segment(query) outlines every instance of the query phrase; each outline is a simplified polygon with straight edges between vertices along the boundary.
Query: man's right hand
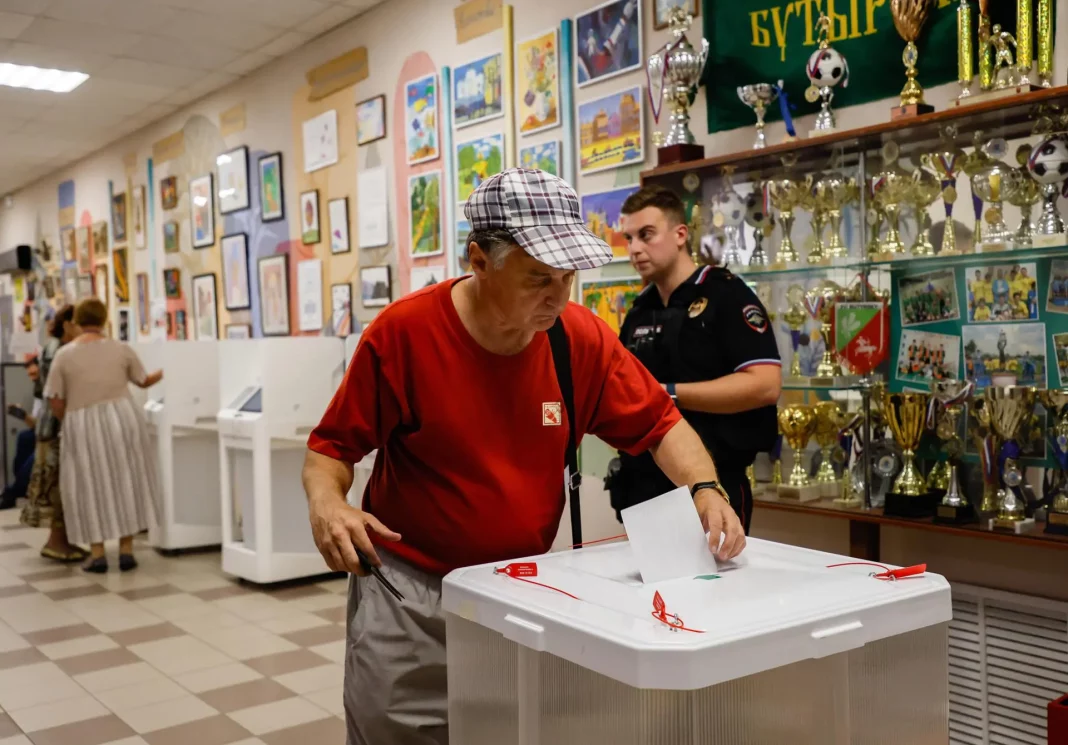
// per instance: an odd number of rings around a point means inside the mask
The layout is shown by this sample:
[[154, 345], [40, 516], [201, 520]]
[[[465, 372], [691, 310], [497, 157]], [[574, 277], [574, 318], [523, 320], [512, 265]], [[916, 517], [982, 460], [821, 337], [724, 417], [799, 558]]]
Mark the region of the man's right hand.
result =
[[348, 572], [361, 576], [366, 576], [355, 550], [361, 550], [373, 566], [380, 566], [381, 562], [369, 537], [369, 531], [373, 531], [378, 537], [388, 541], [399, 541], [401, 536], [388, 528], [372, 515], [349, 505], [342, 499], [309, 499], [310, 520], [314, 540], [319, 551], [332, 571]]

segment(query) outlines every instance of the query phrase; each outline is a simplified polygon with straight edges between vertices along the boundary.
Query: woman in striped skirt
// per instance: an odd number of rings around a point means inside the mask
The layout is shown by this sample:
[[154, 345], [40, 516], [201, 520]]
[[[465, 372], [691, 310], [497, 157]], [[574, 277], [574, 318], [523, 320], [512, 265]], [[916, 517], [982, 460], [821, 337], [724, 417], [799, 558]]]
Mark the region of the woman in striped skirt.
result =
[[75, 309], [74, 322], [82, 331], [76, 339], [57, 352], [43, 393], [56, 416], [63, 419], [60, 447], [61, 492], [67, 532], [72, 542], [91, 544], [91, 554], [83, 569], [96, 573], [106, 572], [108, 567], [103, 541], [119, 537], [119, 565], [122, 572], [135, 568], [132, 536], [144, 530], [160, 515], [156, 460], [143, 416], [129, 393], [128, 382], [146, 389], [162, 379], [162, 370], [146, 375], [140, 360], [128, 345], [106, 338], [102, 332], [107, 320], [107, 308], [99, 299], [92, 298], [81, 301]]

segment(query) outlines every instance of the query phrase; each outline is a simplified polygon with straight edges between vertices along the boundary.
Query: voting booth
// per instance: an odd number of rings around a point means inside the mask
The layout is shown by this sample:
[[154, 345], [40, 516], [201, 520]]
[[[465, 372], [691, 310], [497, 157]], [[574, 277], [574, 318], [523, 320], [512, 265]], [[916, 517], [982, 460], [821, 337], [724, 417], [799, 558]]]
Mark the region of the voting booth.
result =
[[618, 745], [944, 745], [948, 740], [947, 624], [951, 618], [950, 587], [942, 577], [930, 574], [894, 581], [876, 579], [873, 566], [831, 566], [856, 560], [751, 538], [739, 559], [710, 574], [645, 584], [629, 542], [519, 559], [515, 577], [500, 572], [508, 563], [458, 569], [444, 579], [443, 606], [446, 611], [450, 737], [453, 745], [586, 745], [597, 742]]
[[158, 549], [168, 551], [219, 545], [221, 538], [221, 525], [218, 434], [216, 419], [219, 407], [219, 378], [218, 365], [220, 341], [195, 341], [167, 342], [159, 341], [135, 345], [135, 349], [147, 372], [163, 370], [163, 379], [147, 390], [143, 407], [151, 436], [157, 452], [163, 511], [156, 526], [150, 528], [149, 543]]
[[219, 360], [219, 397], [223, 407], [218, 413], [220, 476], [222, 499], [222, 571], [258, 583], [269, 583], [322, 574], [330, 571], [313, 543], [301, 475], [308, 435], [319, 422], [342, 377], [344, 342], [337, 337], [281, 337], [250, 340], [231, 340], [221, 344]]

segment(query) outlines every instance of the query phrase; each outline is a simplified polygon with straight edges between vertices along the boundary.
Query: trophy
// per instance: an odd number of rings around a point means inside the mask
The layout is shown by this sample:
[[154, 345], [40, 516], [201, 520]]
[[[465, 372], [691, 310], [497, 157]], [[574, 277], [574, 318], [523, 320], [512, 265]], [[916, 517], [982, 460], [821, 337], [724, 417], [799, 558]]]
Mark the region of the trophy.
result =
[[807, 316], [804, 306], [804, 289], [797, 285], [793, 285], [787, 291], [787, 310], [781, 314], [790, 332], [793, 351], [789, 369], [789, 378], [802, 378], [799, 349], [801, 334], [805, 324]]
[[741, 86], [737, 88], [737, 93], [740, 100], [755, 111], [757, 119], [756, 127], [757, 133], [753, 149], [763, 149], [767, 146], [764, 117], [768, 106], [778, 98], [782, 89], [783, 81], [779, 80], [777, 86], [767, 83], [763, 83]]
[[[832, 351], [833, 340], [831, 336], [831, 322], [835, 303], [843, 293], [843, 289], [834, 282], [828, 279], [823, 279], [804, 295], [804, 304], [811, 317], [820, 323], [824, 349], [822, 357], [816, 371], [816, 378], [833, 378], [844, 374], [836, 356]], [[828, 381], [833, 384], [833, 380]]]
[[649, 86], [648, 93], [655, 121], [659, 124], [659, 116], [662, 104], [666, 100], [670, 114], [670, 125], [662, 147], [658, 148], [658, 164], [663, 165], [692, 160], [698, 160], [704, 157], [704, 147], [695, 143], [695, 138], [689, 127], [689, 108], [691, 91], [698, 83], [705, 65], [709, 49], [709, 42], [702, 38], [699, 52], [691, 45], [686, 36], [693, 19], [682, 7], [677, 6], [671, 11], [669, 23], [672, 39], [647, 59], [646, 69]]
[[822, 485], [831, 485], [828, 490], [825, 486], [821, 490], [823, 496], [838, 496], [839, 489], [837, 475], [832, 464], [841, 432], [846, 422], [846, 415], [835, 401], [822, 401], [813, 406], [816, 423], [813, 434], [821, 450], [821, 462], [816, 474], [816, 483]]
[[1011, 204], [1019, 208], [1021, 212], [1021, 221], [1019, 226], [1012, 237], [1017, 248], [1031, 248], [1033, 244], [1035, 226], [1031, 218], [1034, 206], [1042, 199], [1040, 185], [1023, 169], [1014, 169], [1020, 172], [1017, 191], [1006, 199]]
[[770, 212], [769, 195], [767, 185], [760, 183], [746, 198], [746, 209], [745, 222], [753, 229], [754, 249], [750, 257], [749, 266], [768, 266], [768, 258], [763, 246], [764, 239], [771, 234], [774, 226], [774, 219]]
[[833, 88], [840, 83], [843, 88], [848, 87], [849, 69], [845, 57], [829, 45], [830, 18], [821, 12], [817, 22], [818, 36], [818, 49], [809, 57], [806, 67], [806, 72], [811, 84], [804, 95], [810, 104], [822, 99], [821, 111], [817, 115], [813, 132], [817, 134], [836, 128], [836, 118], [830, 107], [833, 96]]
[[1017, 191], [1021, 188], [1022, 174], [1018, 169], [1014, 169], [999, 160], [992, 160], [971, 177], [971, 182], [974, 193], [988, 205], [984, 214], [984, 219], [987, 224], [983, 233], [983, 243], [1010, 243], [1013, 236], [1005, 223], [1002, 202], [1015, 198]]
[[[976, 131], [973, 136], [973, 148], [971, 152], [965, 155], [961, 163], [961, 168], [969, 179], [969, 183], [971, 186], [971, 178], [977, 174], [994, 160], [987, 152], [986, 147], [981, 143], [982, 137], [982, 131]], [[971, 189], [974, 213], [973, 248], [984, 242], [983, 231], [983, 200], [977, 194], [973, 185]]]
[[810, 438], [814, 433], [816, 425], [816, 417], [812, 407], [800, 404], [790, 404], [778, 410], [779, 429], [793, 452], [793, 466], [787, 482], [779, 486], [778, 493], [780, 498], [795, 499], [802, 501], [811, 501], [820, 497], [820, 490], [818, 486], [811, 483], [808, 473], [804, 465], [804, 451]]
[[744, 243], [742, 232], [742, 226], [745, 222], [747, 210], [745, 201], [735, 189], [732, 180], [732, 167], [725, 167], [720, 191], [715, 198], [716, 202], [713, 217], [713, 225], [723, 230], [727, 241], [722, 260], [724, 266], [742, 264], [741, 254]]
[[890, 0], [890, 8], [895, 27], [900, 36], [907, 42], [902, 58], [906, 71], [907, 81], [901, 92], [899, 107], [892, 108], [891, 119], [895, 120], [932, 112], [935, 108], [924, 102], [924, 90], [917, 80], [918, 49], [915, 43], [930, 13], [934, 0]]
[[962, 89], [958, 97], [958, 102], [971, 96], [971, 85], [974, 74], [973, 69], [973, 60], [971, 8], [968, 0], [961, 0], [957, 10], [957, 28], [958, 82]]
[[1041, 391], [1041, 401], [1053, 423], [1050, 428], [1050, 443], [1058, 469], [1046, 469], [1044, 480], [1043, 498], [1047, 503], [1047, 515], [1046, 532], [1068, 535], [1068, 388]]
[[1048, 88], [1052, 87], [1053, 55], [1053, 29], [1052, 8], [1053, 0], [1038, 0], [1038, 8], [1036, 28], [1038, 45], [1037, 58], [1037, 69], [1039, 84], [1043, 87]]
[[[984, 14], [980, 21], [979, 32], [980, 81], [985, 82], [997, 90], [1003, 90], [1020, 85], [1014, 64], [1013, 52], [1017, 47], [1017, 39], [1010, 33], [1003, 30], [1000, 24], [994, 24], [991, 28], [989, 15]], [[985, 91], [991, 87], [984, 87]]]
[[822, 263], [825, 258], [822, 236], [824, 226], [826, 222], [826, 213], [822, 204], [817, 201], [812, 191], [808, 191], [804, 196], [801, 206], [810, 213], [810, 225], [813, 238], [813, 242], [808, 252], [807, 263], [813, 265]]
[[910, 199], [913, 181], [910, 175], [899, 169], [893, 159], [889, 159], [884, 169], [875, 175], [872, 182], [873, 204], [884, 213], [887, 226], [886, 234], [879, 244], [879, 253], [900, 254], [905, 251], [899, 228], [900, 208], [902, 204]]
[[777, 254], [777, 263], [786, 264], [794, 263], [799, 260], [799, 256], [793, 243], [791, 235], [795, 217], [794, 210], [802, 205], [811, 189], [812, 177], [810, 173], [801, 180], [797, 180], [786, 176], [776, 179], [769, 180], [766, 184], [772, 205], [780, 212], [779, 219], [782, 231], [782, 239]]
[[828, 172], [819, 177], [813, 186], [813, 195], [816, 203], [825, 211], [827, 221], [830, 226], [830, 235], [824, 247], [825, 256], [833, 258], [844, 257], [848, 254], [841, 237], [842, 210], [846, 205], [859, 201], [860, 193], [855, 177], [846, 177], [838, 173]]
[[902, 449], [902, 468], [886, 499], [885, 514], [903, 517], [929, 517], [934, 511], [926, 481], [915, 463], [915, 450], [919, 446], [925, 427], [930, 398], [930, 394], [917, 392], [887, 393], [883, 392], [883, 414], [895, 441]]
[[[866, 220], [869, 227], [869, 234], [866, 249], [866, 255], [869, 260], [877, 258], [881, 252], [881, 229], [886, 220], [884, 212], [869, 201], [869, 206], [866, 216]], [[869, 195], [871, 194], [872, 180], [869, 180], [867, 186]]]
[[939, 182], [933, 174], [920, 166], [912, 172], [913, 182], [910, 194], [910, 201], [916, 214], [917, 226], [917, 236], [910, 250], [913, 256], [934, 256], [934, 248], [930, 238], [930, 217], [927, 210], [937, 199], [941, 191]]
[[968, 398], [973, 387], [972, 383], [954, 380], [932, 381], [931, 388], [932, 398], [928, 416], [928, 428], [933, 428], [941, 444], [947, 460], [937, 462], [928, 475], [928, 484], [932, 491], [944, 493], [941, 503], [936, 509], [936, 520], [953, 523], [966, 521], [972, 517], [972, 508], [962, 490], [957, 475], [957, 466], [964, 449], [958, 431], [964, 403]]
[[998, 474], [999, 487], [996, 494], [997, 515], [994, 521], [994, 527], [1016, 530], [1025, 522], [1024, 510], [1026, 503], [1022, 493], [1023, 473], [1018, 464], [1021, 453], [1020, 445], [1016, 441], [1025, 422], [1029, 420], [1033, 412], [1035, 403], [1035, 390], [1027, 386], [988, 387], [984, 392], [984, 408], [987, 412], [990, 429], [1002, 444], [999, 452], [993, 454], [996, 461], [1004, 463]]
[[1035, 231], [1038, 236], [1059, 236], [1065, 233], [1065, 224], [1058, 211], [1057, 200], [1062, 188], [1061, 186], [1068, 176], [1068, 138], [1063, 134], [1054, 134], [1044, 138], [1032, 149], [1027, 162], [1027, 169], [1031, 176], [1041, 187], [1043, 205], [1041, 214], [1037, 222]]

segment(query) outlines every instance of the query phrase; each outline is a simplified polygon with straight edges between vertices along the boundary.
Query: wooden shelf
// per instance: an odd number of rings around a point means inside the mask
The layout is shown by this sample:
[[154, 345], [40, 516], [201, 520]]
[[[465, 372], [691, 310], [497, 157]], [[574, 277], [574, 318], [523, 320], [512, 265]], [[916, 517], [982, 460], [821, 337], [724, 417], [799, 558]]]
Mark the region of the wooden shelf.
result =
[[[1008, 140], [1031, 136], [1038, 106], [1044, 104], [1068, 106], [1068, 85], [961, 106], [951, 106], [944, 110], [903, 120], [885, 122], [865, 127], [840, 130], [816, 137], [800, 137], [794, 141], [772, 145], [762, 150], [748, 150], [659, 167], [641, 173], [642, 181], [655, 180], [674, 181], [690, 171], [711, 171], [705, 176], [719, 176], [723, 166], [734, 166], [739, 179], [765, 177], [784, 170], [783, 156], [797, 155], [794, 172], [803, 173], [826, 168], [833, 154], [841, 153], [844, 164], [855, 163], [859, 153], [875, 151], [888, 141], [897, 141], [903, 157], [915, 152], [929, 152], [938, 144], [943, 127], [951, 124], [957, 127], [957, 146], [964, 147], [971, 145], [973, 133], [980, 130], [990, 137], [1002, 137]], [[849, 122], [849, 109], [837, 111], [839, 122]]]
[[1068, 550], [1068, 536], [1044, 533], [1044, 523], [1037, 523], [1032, 531], [1018, 535], [1012, 533], [983, 529], [977, 522], [961, 525], [947, 525], [935, 523], [932, 518], [910, 519], [884, 516], [881, 508], [849, 508], [834, 503], [833, 499], [822, 499], [818, 501], [802, 503], [794, 501], [781, 500], [776, 496], [758, 495], [754, 497], [755, 507], [849, 520], [853, 522], [868, 523], [936, 532], [961, 536], [1055, 549]]

